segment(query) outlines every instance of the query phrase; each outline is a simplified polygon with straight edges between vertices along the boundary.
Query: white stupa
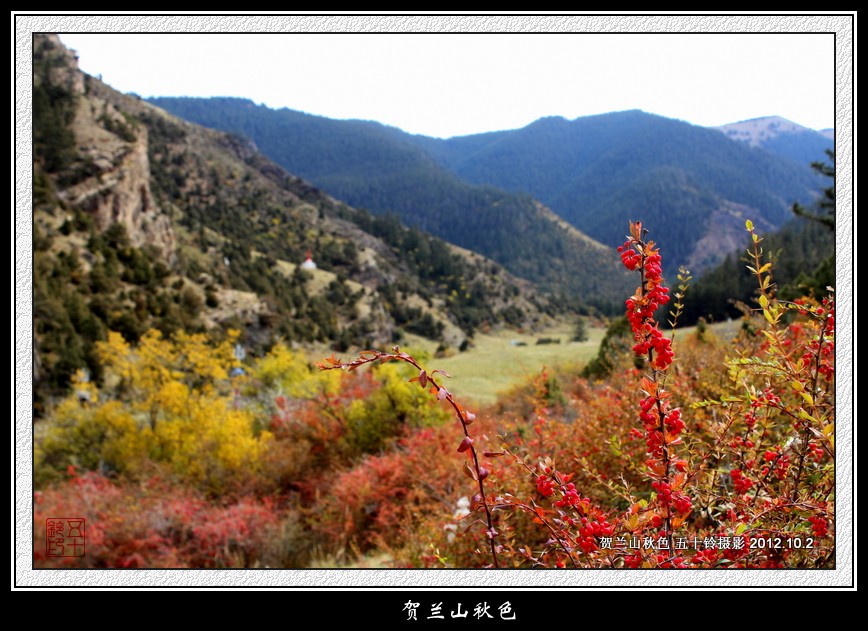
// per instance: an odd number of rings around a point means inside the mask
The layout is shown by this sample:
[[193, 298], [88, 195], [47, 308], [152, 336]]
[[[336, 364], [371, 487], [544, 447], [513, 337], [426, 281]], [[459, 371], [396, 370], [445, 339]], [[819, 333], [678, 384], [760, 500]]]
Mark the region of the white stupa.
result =
[[312, 270], [316, 269], [317, 265], [312, 258], [311, 253], [308, 249], [305, 261], [301, 265], [302, 269], [308, 270]]

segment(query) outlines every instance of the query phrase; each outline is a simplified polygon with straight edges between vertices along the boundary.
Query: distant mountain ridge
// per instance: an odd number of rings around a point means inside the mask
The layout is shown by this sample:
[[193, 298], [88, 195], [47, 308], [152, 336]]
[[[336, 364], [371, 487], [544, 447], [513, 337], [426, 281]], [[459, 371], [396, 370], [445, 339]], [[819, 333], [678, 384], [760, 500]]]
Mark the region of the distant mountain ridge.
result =
[[755, 146], [762, 146], [764, 141], [781, 135], [811, 133], [819, 135], [829, 140], [834, 140], [834, 129], [830, 128], [817, 130], [800, 125], [781, 116], [764, 116], [713, 127], [723, 132], [729, 137], [736, 140], [748, 141]]
[[559, 117], [543, 118], [520, 130], [448, 139], [431, 153], [468, 181], [529, 192], [582, 231], [606, 244], [617, 244], [622, 237], [619, 219], [632, 215], [670, 238], [665, 245], [671, 267], [683, 264], [697, 270], [707, 267], [726, 252], [748, 217], [767, 231], [779, 226], [789, 218], [789, 205], [796, 199], [810, 200], [820, 185], [807, 163], [794, 166], [770, 154], [727, 141], [715, 131], [635, 110], [567, 120]]
[[714, 127], [731, 139], [747, 143], [751, 146], [761, 148], [799, 164], [809, 164], [815, 161], [823, 161], [825, 150], [834, 147], [834, 129], [815, 130], [804, 127], [779, 116], [766, 116]]
[[[810, 203], [822, 186], [807, 162], [797, 163], [772, 151], [733, 141], [717, 131], [635, 110], [585, 117], [571, 121], [558, 117], [540, 119], [523, 128], [440, 140], [406, 133], [374, 122], [332, 120], [285, 109], [273, 110], [244, 99], [157, 98], [151, 101], [185, 119], [250, 137], [264, 153], [338, 197], [378, 213], [392, 211], [442, 237], [498, 260], [518, 275], [532, 278], [535, 255], [502, 233], [522, 234], [527, 244], [541, 224], [519, 219], [530, 214], [522, 210], [534, 197], [581, 232], [611, 249], [622, 242], [629, 219], [643, 219], [661, 242], [670, 273], [682, 263], [698, 271], [716, 265], [740, 240], [744, 222], [748, 217], [762, 230], [774, 230], [788, 219], [792, 202]], [[489, 211], [499, 205], [509, 212], [498, 217]], [[561, 254], [561, 248], [551, 248], [550, 262]], [[479, 206], [488, 207], [488, 214], [479, 214]]]
[[779, 116], [765, 116], [746, 120], [715, 127], [732, 139], [746, 142], [752, 146], [762, 146], [764, 142], [782, 134], [803, 133], [811, 130]]

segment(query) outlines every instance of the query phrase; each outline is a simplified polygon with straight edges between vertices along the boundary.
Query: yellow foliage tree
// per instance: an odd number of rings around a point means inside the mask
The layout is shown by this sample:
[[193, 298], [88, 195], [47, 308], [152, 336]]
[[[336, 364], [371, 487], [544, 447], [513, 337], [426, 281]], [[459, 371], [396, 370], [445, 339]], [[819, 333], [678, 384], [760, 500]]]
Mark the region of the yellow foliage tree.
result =
[[58, 470], [72, 464], [88, 469], [102, 468], [131, 475], [139, 473], [146, 460], [168, 463], [175, 474], [211, 492], [222, 492], [230, 482], [242, 483], [258, 470], [258, 459], [272, 436], [267, 432], [255, 432], [252, 413], [240, 407], [234, 396], [229, 372], [235, 362], [232, 350], [239, 333], [233, 331], [218, 345], [210, 345], [206, 335], [178, 333], [174, 339], [166, 339], [158, 331], [148, 331], [136, 349], [131, 348], [119, 334], [112, 332], [97, 350], [105, 369], [105, 382], [101, 392], [91, 384], [76, 383], [76, 392], [87, 387], [87, 396], [74, 394], [60, 404], [37, 443], [37, 467]]
[[86, 470], [125, 474], [138, 470], [148, 457], [150, 438], [147, 432], [142, 432], [132, 415], [119, 401], [106, 401], [101, 403], [97, 400], [98, 392], [94, 386], [84, 380], [80, 371], [73, 379], [74, 394], [58, 404], [46, 430], [41, 425], [37, 427], [35, 456], [37, 485], [55, 479], [70, 466]]
[[294, 353], [282, 344], [278, 344], [262, 359], [254, 366], [253, 377], [259, 381], [264, 390], [276, 390], [275, 394], [280, 394], [293, 399], [311, 399], [320, 394], [334, 396], [340, 390], [341, 376], [338, 372], [324, 372], [315, 369], [303, 355]]
[[395, 364], [384, 364], [376, 368], [376, 376], [381, 386], [365, 399], [353, 401], [345, 411], [346, 434], [343, 439], [350, 453], [373, 453], [382, 449], [403, 433], [405, 427], [433, 427], [447, 422], [450, 416], [446, 408], [437, 404], [427, 392], [414, 383], [408, 383], [406, 367]]

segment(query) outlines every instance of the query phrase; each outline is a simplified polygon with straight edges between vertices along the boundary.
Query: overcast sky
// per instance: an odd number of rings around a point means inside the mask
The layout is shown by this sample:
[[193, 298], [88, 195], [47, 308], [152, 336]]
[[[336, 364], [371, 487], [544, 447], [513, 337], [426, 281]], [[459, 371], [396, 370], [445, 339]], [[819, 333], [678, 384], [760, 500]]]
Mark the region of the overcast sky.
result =
[[665, 34], [189, 34], [61, 34], [62, 42], [79, 52], [81, 68], [119, 90], [146, 96], [241, 96], [274, 108], [286, 107], [332, 118], [373, 120], [419, 134], [443, 137], [522, 127], [543, 116], [557, 115], [572, 118], [634, 108], [708, 127], [768, 115], [778, 115], [811, 129], [834, 127], [834, 37], [830, 34], [752, 33]]

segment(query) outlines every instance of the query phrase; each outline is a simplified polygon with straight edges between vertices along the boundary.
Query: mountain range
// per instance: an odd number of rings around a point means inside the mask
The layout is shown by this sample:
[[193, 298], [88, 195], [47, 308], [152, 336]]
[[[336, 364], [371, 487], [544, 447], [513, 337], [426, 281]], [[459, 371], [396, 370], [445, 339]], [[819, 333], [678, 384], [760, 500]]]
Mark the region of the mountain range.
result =
[[[811, 204], [823, 184], [809, 166], [811, 160], [822, 160], [831, 141], [815, 131], [779, 128], [754, 142], [733, 142], [743, 137], [734, 129], [709, 129], [635, 110], [579, 118], [571, 121], [558, 117], [543, 118], [521, 129], [442, 139], [413, 135], [374, 122], [333, 120], [287, 109], [274, 110], [240, 98], [155, 98], [151, 102], [185, 119], [250, 138], [265, 155], [343, 200], [377, 213], [397, 212], [403, 220], [497, 260], [513, 272], [546, 286], [552, 284], [530, 263], [532, 254], [520, 246], [536, 239], [539, 226], [532, 222], [516, 223], [520, 210], [537, 201], [592, 241], [613, 249], [623, 241], [628, 220], [639, 219], [656, 231], [671, 276], [681, 264], [698, 273], [715, 265], [740, 245], [745, 219], [751, 219], [761, 230], [772, 231], [788, 221], [792, 203]], [[545, 252], [549, 267], [563, 254], [557, 250]], [[511, 234], [501, 234], [504, 224], [522, 227]], [[754, 125], [771, 127], [775, 120]]]
[[242, 330], [244, 343], [256, 354], [280, 339], [295, 344], [325, 343], [336, 349], [388, 344], [411, 332], [455, 346], [469, 342], [476, 331], [494, 326], [535, 327], [567, 312], [619, 312], [636, 282], [621, 266], [616, 251], [632, 218], [644, 221], [661, 247], [670, 274], [679, 263], [708, 269], [742, 244], [744, 218], [769, 231], [784, 223], [794, 200], [809, 205], [821, 187], [819, 176], [787, 155], [781, 137], [797, 134], [779, 125], [775, 134], [728, 134], [633, 110], [579, 119], [545, 118], [523, 129], [441, 140], [416, 136], [369, 121], [336, 121], [289, 110], [272, 110], [243, 99], [144, 99], [117, 91], [79, 70], [75, 56], [56, 36], [39, 34], [33, 39], [33, 289], [35, 410], [66, 389], [74, 372], [86, 368], [99, 378], [95, 343], [113, 329], [133, 343], [152, 327], [166, 334]]

